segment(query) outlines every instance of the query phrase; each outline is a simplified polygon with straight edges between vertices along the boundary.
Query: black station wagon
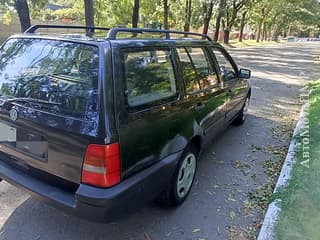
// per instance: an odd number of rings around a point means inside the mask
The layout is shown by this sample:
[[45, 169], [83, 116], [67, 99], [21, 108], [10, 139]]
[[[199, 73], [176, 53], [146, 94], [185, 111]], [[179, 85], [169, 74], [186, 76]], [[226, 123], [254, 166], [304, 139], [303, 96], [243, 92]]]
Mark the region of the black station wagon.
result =
[[[47, 202], [72, 214], [96, 221], [110, 221], [155, 199], [172, 206], [180, 205], [187, 197], [194, 180], [198, 157], [201, 150], [210, 140], [231, 123], [240, 124], [245, 121], [251, 92], [249, 82], [250, 70], [240, 69], [222, 46], [211, 41], [208, 36], [199, 34], [164, 30], [121, 28], [100, 28], [73, 26], [52, 26], [36, 25], [28, 29], [25, 33], [12, 36], [1, 46], [0, 53], [0, 178], [26, 190]], [[53, 29], [68, 30], [67, 34], [53, 33]], [[87, 30], [87, 35], [71, 32], [78, 29]], [[107, 37], [97, 37], [97, 31], [107, 32]]]

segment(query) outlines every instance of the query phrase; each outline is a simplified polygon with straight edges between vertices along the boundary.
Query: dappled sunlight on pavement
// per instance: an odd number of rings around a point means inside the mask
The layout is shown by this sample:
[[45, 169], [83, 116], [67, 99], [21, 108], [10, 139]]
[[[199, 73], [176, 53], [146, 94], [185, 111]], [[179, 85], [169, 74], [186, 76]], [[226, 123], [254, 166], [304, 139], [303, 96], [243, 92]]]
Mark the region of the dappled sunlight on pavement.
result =
[[[26, 193], [7, 183], [3, 181], [3, 182], [0, 183], [0, 197], [1, 201], [0, 208], [0, 229], [1, 229], [1, 225], [7, 220], [16, 208], [23, 204], [26, 200], [30, 198], [30, 196]], [[1, 235], [1, 230], [0, 232]]]
[[241, 127], [230, 127], [205, 148], [200, 159], [194, 187], [187, 201], [180, 207], [176, 209], [163, 209], [150, 204], [136, 213], [114, 223], [106, 224], [91, 223], [63, 213], [32, 198], [28, 199], [28, 195], [5, 183], [0, 183], [0, 206], [5, 206], [10, 209], [0, 220], [0, 240], [17, 239], [21, 240], [38, 239], [54, 240], [59, 239], [94, 239], [98, 240], [107, 239], [117, 240], [130, 239], [146, 239], [146, 235], [152, 239], [176, 240], [221, 239], [241, 239], [240, 236], [255, 236], [260, 226], [267, 203], [267, 193], [272, 192], [282, 159], [285, 154], [300, 107], [298, 99], [300, 88], [314, 75], [320, 74], [312, 64], [312, 53], [319, 45], [296, 44], [271, 47], [239, 49], [235, 49], [230, 51], [240, 65], [253, 70], [251, 103], [247, 120]]

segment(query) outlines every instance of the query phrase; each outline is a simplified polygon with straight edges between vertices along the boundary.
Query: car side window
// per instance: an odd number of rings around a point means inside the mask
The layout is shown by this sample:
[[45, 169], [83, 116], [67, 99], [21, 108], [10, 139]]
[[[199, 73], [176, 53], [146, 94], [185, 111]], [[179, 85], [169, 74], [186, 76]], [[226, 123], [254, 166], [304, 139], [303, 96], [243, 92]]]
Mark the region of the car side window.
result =
[[217, 60], [219, 67], [221, 76], [223, 81], [227, 82], [228, 81], [234, 80], [237, 78], [236, 71], [233, 66], [229, 59], [218, 49], [214, 48], [212, 49]]
[[143, 50], [139, 51], [129, 52], [123, 54], [125, 69], [125, 77], [127, 102], [130, 107], [134, 107], [165, 99], [173, 96], [177, 96], [177, 89], [176, 82], [169, 50]]
[[198, 90], [203, 90], [208, 89], [214, 87], [218, 85], [218, 79], [216, 74], [210, 62], [205, 48], [197, 47], [181, 47], [177, 49], [181, 65], [182, 65], [183, 75], [186, 86], [186, 89], [189, 94]]
[[185, 81], [186, 89], [188, 93], [196, 92], [196, 91], [200, 90], [200, 84], [197, 78], [196, 69], [192, 61], [186, 48], [184, 47], [180, 47], [182, 48], [177, 48], [177, 50], [182, 68], [182, 72], [184, 81]]

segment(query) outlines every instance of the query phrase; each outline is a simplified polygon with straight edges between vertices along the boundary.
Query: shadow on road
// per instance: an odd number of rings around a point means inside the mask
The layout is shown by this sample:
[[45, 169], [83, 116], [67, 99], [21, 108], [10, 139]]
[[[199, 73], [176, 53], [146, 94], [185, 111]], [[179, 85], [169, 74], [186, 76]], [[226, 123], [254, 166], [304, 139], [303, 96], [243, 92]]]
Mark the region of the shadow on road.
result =
[[[250, 151], [252, 144], [264, 145], [269, 137], [267, 127], [277, 124], [274, 121], [250, 115], [243, 127], [231, 127], [208, 147], [202, 153], [194, 186], [188, 200], [180, 207], [176, 209], [160, 208], [154, 204], [150, 204], [137, 213], [126, 217], [118, 222], [106, 224], [93, 223], [66, 214], [33, 198], [28, 199], [14, 210], [0, 230], [0, 240], [17, 239], [21, 240], [28, 239], [96, 239], [112, 240], [137, 239], [148, 239], [146, 235], [153, 239], [197, 239], [201, 238], [218, 239], [222, 236], [227, 236], [227, 228], [238, 221], [242, 225], [250, 224], [252, 219], [241, 215], [236, 211], [242, 207], [242, 203], [247, 197], [247, 193], [252, 190], [259, 184], [265, 180], [264, 174], [259, 175], [254, 182], [250, 174], [246, 176], [235, 167], [237, 161], [251, 161], [247, 156]], [[267, 157], [264, 153], [257, 153], [255, 162], [250, 171], [255, 172], [263, 172], [262, 163]], [[237, 212], [237, 217], [233, 222], [230, 218], [230, 211]], [[232, 195], [232, 200], [228, 201], [229, 196]]]
[[[159, 240], [166, 239], [174, 240], [205, 239], [229, 239], [230, 231], [234, 227], [239, 231], [246, 231], [253, 225], [262, 220], [262, 212], [254, 208], [247, 210], [244, 203], [248, 200], [248, 193], [265, 182], [266, 176], [263, 166], [265, 162], [275, 158], [272, 154], [262, 150], [268, 146], [285, 147], [288, 143], [290, 135], [273, 136], [272, 129], [293, 121], [299, 108], [296, 101], [299, 93], [299, 88], [308, 81], [302, 79], [302, 75], [308, 73], [312, 67], [310, 55], [311, 48], [307, 47], [294, 49], [282, 46], [277, 48], [272, 47], [268, 48], [231, 50], [240, 64], [253, 70], [252, 89], [252, 96], [248, 119], [242, 127], [230, 127], [211, 144], [204, 149], [200, 159], [195, 184], [187, 201], [180, 207], [176, 209], [163, 209], [150, 204], [138, 212], [123, 219], [117, 223], [103, 224], [91, 223], [65, 214], [32, 198], [28, 199], [17, 207], [13, 211], [1, 227], [0, 240], [23, 239], [55, 239], [102, 239], [106, 240], [145, 239]], [[2, 194], [10, 195], [10, 188]], [[17, 201], [17, 199], [8, 197], [8, 201]], [[238, 168], [241, 164], [247, 168]]]

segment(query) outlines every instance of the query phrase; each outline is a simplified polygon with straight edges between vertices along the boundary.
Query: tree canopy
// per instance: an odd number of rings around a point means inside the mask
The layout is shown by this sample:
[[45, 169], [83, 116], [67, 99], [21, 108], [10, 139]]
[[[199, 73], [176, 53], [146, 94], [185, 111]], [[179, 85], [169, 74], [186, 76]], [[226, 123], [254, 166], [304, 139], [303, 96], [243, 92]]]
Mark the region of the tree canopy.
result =
[[[146, 0], [70, 0], [1, 0], [0, 10], [5, 13], [2, 18], [3, 22], [10, 22], [11, 16], [16, 14], [19, 18], [21, 23], [21, 30], [25, 30], [30, 23], [30, 19], [54, 19], [69, 18], [80, 23], [86, 23], [87, 25], [106, 26], [116, 26], [165, 28], [188, 31], [198, 31], [207, 34], [209, 29], [211, 33], [216, 33], [213, 35], [215, 42], [223, 33], [223, 40], [227, 44], [231, 33], [238, 32], [242, 40], [244, 29], [249, 29], [253, 37], [258, 41], [262, 41], [271, 39], [275, 40], [279, 35], [284, 36], [293, 35], [307, 37], [318, 36], [320, 32], [320, 0], [156, 0], [151, 2]], [[61, 6], [61, 8], [52, 10], [45, 6], [49, 3]]]

